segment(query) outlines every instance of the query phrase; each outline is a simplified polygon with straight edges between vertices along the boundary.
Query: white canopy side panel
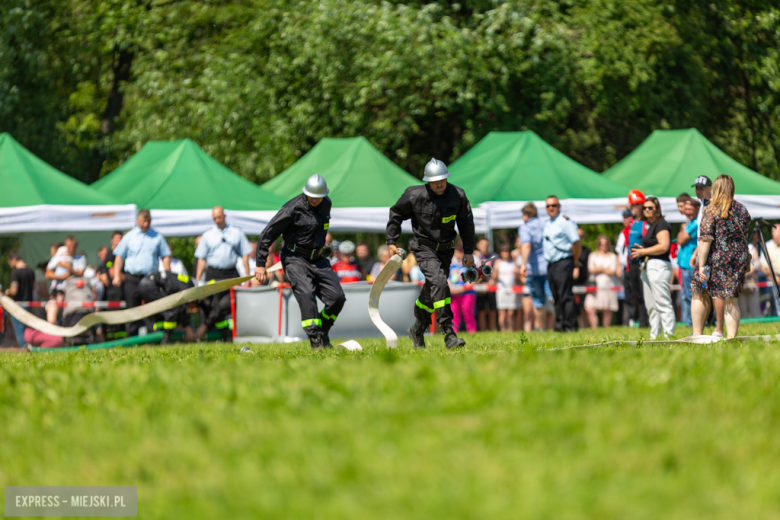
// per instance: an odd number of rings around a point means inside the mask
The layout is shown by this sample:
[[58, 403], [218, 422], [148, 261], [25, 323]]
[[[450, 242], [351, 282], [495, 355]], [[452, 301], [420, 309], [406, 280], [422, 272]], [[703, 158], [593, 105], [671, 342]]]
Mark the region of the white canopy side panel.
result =
[[[332, 208], [331, 213], [330, 230], [338, 232], [368, 232], [385, 233], [389, 215], [389, 208], [354, 207], [356, 208]], [[486, 233], [488, 229], [487, 212], [484, 208], [473, 208], [476, 233]], [[411, 220], [403, 222], [402, 231], [408, 233], [412, 233]]]
[[135, 220], [136, 205], [123, 205], [76, 206], [58, 205], [44, 205], [9, 208], [0, 208], [0, 233], [13, 233], [59, 231], [67, 232], [72, 231], [93, 231], [126, 230], [133, 227]]
[[[622, 222], [622, 212], [629, 207], [627, 199], [622, 197], [610, 199], [567, 199], [561, 200], [561, 213], [578, 224], [615, 223]], [[489, 212], [490, 225], [491, 229], [515, 229], [523, 224], [521, 212], [527, 201], [513, 202], [491, 202], [483, 203], [480, 207]], [[675, 198], [660, 198], [663, 213], [668, 222], [683, 222], [685, 217], [678, 212]], [[545, 201], [533, 201], [536, 206], [539, 217], [547, 218]]]

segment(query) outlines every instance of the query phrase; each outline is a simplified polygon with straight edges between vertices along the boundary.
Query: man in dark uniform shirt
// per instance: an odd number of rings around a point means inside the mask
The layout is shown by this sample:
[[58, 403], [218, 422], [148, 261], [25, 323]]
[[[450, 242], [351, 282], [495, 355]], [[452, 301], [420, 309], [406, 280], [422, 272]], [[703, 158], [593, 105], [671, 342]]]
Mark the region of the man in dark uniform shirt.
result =
[[453, 329], [453, 315], [450, 304], [450, 291], [448, 283], [449, 271], [457, 236], [455, 229], [456, 223], [463, 242], [464, 255], [463, 266], [469, 267], [474, 265], [473, 254], [475, 243], [475, 228], [470, 204], [463, 189], [447, 182], [450, 173], [443, 162], [432, 158], [425, 168], [424, 185], [409, 187], [391, 209], [386, 232], [386, 239], [392, 255], [398, 254], [396, 243], [401, 233], [401, 225], [404, 220], [411, 219], [414, 236], [410, 242], [410, 247], [425, 278], [425, 283], [422, 288], [414, 310], [416, 323], [407, 331], [416, 348], [425, 348], [424, 333], [430, 325], [430, 316], [435, 313], [448, 349], [465, 345], [465, 341], [457, 337]]
[[[145, 302], [150, 303], [175, 293], [194, 287], [194, 283], [189, 276], [182, 274], [175, 274], [169, 271], [154, 272], [146, 276], [140, 281], [138, 289]], [[185, 339], [189, 342], [194, 341], [194, 333], [188, 318], [187, 309], [197, 313], [198, 301], [193, 301], [186, 305], [181, 305], [163, 312], [153, 318], [154, 324], [154, 330], [163, 330], [163, 338], [161, 342], [163, 345], [172, 343], [172, 334], [177, 325], [182, 325], [185, 330]]]
[[[263, 285], [266, 280], [266, 262], [270, 247], [281, 235], [283, 239], [281, 260], [285, 273], [301, 311], [302, 326], [308, 337], [312, 348], [331, 347], [329, 333], [346, 300], [338, 278], [329, 261], [330, 247], [325, 247], [330, 217], [331, 201], [327, 196], [329, 192], [325, 180], [315, 173], [307, 181], [302, 194], [287, 202], [271, 220], [259, 239], [257, 244], [255, 278]], [[315, 295], [323, 301], [325, 307], [319, 315]]]
[[[7, 260], [9, 265], [12, 269], [10, 280], [10, 286], [5, 292], [6, 296], [10, 297], [15, 301], [32, 301], [35, 282], [35, 278], [34, 271], [27, 266], [17, 251], [11, 251], [8, 255]], [[10, 316], [19, 347], [25, 346], [24, 333], [26, 326], [14, 317]]]

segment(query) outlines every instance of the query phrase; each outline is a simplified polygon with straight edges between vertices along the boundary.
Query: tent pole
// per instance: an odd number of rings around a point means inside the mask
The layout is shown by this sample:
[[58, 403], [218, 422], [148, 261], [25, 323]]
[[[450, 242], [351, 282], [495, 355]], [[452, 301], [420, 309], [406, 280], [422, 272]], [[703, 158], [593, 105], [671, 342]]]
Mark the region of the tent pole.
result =
[[487, 236], [489, 243], [490, 252], [495, 252], [494, 243], [493, 230], [491, 225], [490, 212], [490, 208], [489, 206], [486, 208]]

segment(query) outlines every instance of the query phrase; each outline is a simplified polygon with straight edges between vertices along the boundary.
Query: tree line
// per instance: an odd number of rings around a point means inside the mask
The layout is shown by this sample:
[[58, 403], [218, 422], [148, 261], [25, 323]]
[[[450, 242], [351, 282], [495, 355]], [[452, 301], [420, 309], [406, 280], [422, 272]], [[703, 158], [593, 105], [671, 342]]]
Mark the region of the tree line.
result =
[[775, 2], [739, 0], [480, 0], [455, 2], [336, 0], [5, 0], [0, 7], [0, 126], [41, 158], [82, 181], [92, 182], [111, 171], [149, 140], [192, 138], [216, 159], [246, 178], [260, 183], [283, 171], [322, 138], [363, 135], [398, 165], [418, 177], [431, 155], [452, 162], [490, 131], [533, 130], [561, 151], [596, 171], [603, 171], [630, 152], [655, 129], [695, 127], [738, 161], [770, 177], [780, 180], [780, 11]]

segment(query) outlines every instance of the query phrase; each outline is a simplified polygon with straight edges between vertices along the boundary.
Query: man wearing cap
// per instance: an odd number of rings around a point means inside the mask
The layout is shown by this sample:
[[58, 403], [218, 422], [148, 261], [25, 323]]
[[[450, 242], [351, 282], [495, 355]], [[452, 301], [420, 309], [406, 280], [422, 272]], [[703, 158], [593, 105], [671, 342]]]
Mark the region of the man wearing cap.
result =
[[349, 240], [345, 240], [339, 244], [338, 251], [338, 261], [333, 264], [332, 268], [336, 273], [341, 283], [349, 283], [359, 281], [363, 279], [363, 273], [360, 266], [352, 256], [355, 251], [355, 244]]
[[641, 246], [641, 241], [649, 226], [643, 216], [643, 205], [645, 201], [645, 196], [640, 190], [634, 189], [629, 192], [628, 197], [632, 218], [630, 226], [623, 230], [628, 250], [627, 263], [624, 280], [626, 314], [630, 326], [638, 322], [640, 327], [649, 327], [649, 319], [643, 296], [643, 287], [641, 279], [641, 265], [639, 259], [631, 259], [630, 254], [631, 249], [636, 246]]
[[[300, 195], [287, 202], [271, 220], [258, 241], [257, 245], [255, 277], [262, 285], [266, 282], [266, 260], [271, 246], [280, 235], [283, 239], [281, 254], [282, 264], [301, 312], [303, 328], [309, 338], [312, 349], [331, 348], [329, 333], [346, 300], [338, 278], [329, 261], [330, 247], [326, 247], [326, 237], [329, 226], [331, 201], [327, 196], [329, 192], [324, 178], [315, 173], [307, 181]], [[318, 314], [316, 295], [325, 305], [324, 309]]]
[[392, 208], [386, 230], [386, 239], [391, 255], [399, 254], [396, 243], [400, 235], [403, 221], [411, 219], [414, 236], [409, 245], [425, 278], [425, 283], [422, 288], [414, 310], [415, 324], [407, 330], [415, 348], [425, 348], [424, 333], [430, 326], [431, 314], [435, 314], [448, 348], [462, 347], [466, 342], [457, 336], [453, 328], [453, 313], [451, 307], [448, 279], [457, 236], [455, 229], [456, 223], [462, 239], [464, 254], [463, 267], [474, 266], [475, 229], [472, 211], [464, 190], [447, 182], [450, 172], [443, 162], [433, 158], [426, 165], [423, 180], [428, 184], [408, 187]]
[[[210, 282], [240, 277], [236, 265], [240, 257], [244, 267], [244, 272], [249, 272], [249, 259], [252, 249], [246, 236], [240, 228], [227, 224], [224, 209], [217, 205], [212, 211], [214, 226], [203, 233], [195, 251], [197, 262], [195, 280], [200, 280], [205, 269], [205, 279]], [[196, 334], [200, 341], [208, 329], [214, 327], [221, 331], [224, 340], [228, 340], [230, 336], [230, 324], [228, 318], [231, 312], [230, 295], [229, 290], [210, 297], [205, 306], [207, 310], [205, 322], [198, 327]]]
[[[151, 228], [151, 213], [145, 209], [140, 209], [137, 214], [136, 226], [124, 236], [112, 252], [115, 256], [113, 285], [118, 287], [122, 285], [124, 277], [124, 294], [126, 302], [128, 308], [140, 306], [143, 299], [139, 289], [139, 284], [145, 276], [158, 272], [160, 256], [166, 271], [170, 271], [170, 264], [171, 252], [163, 236]], [[126, 324], [127, 337], [136, 336], [140, 328], [141, 321]]]
[[561, 215], [561, 205], [559, 199], [553, 195], [546, 198], [546, 210], [550, 218], [545, 223], [543, 230], [543, 252], [548, 265], [547, 271], [549, 284], [554, 300], [556, 313], [555, 322], [555, 332], [572, 332], [578, 330], [577, 311], [575, 304], [573, 290], [575, 267], [579, 267], [579, 259], [582, 249], [582, 245], [578, 232], [578, 226], [566, 217]]

